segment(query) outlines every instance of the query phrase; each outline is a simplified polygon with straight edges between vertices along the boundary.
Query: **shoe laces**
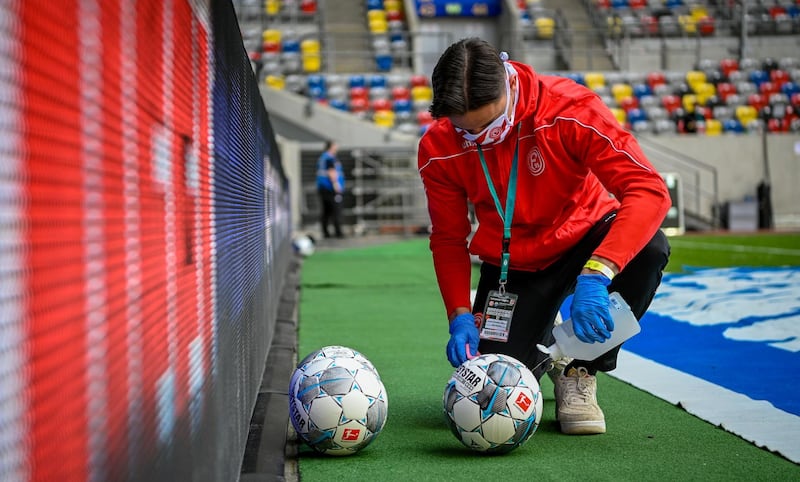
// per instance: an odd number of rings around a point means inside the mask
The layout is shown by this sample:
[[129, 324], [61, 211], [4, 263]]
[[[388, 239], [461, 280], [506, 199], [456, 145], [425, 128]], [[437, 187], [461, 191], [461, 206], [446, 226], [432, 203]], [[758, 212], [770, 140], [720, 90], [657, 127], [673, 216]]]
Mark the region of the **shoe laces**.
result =
[[594, 377], [590, 376], [585, 368], [579, 367], [576, 369], [571, 369], [569, 374], [565, 375], [570, 382], [574, 381], [574, 383], [570, 383], [566, 387], [565, 399], [570, 403], [574, 402], [589, 403], [593, 400], [594, 392]]

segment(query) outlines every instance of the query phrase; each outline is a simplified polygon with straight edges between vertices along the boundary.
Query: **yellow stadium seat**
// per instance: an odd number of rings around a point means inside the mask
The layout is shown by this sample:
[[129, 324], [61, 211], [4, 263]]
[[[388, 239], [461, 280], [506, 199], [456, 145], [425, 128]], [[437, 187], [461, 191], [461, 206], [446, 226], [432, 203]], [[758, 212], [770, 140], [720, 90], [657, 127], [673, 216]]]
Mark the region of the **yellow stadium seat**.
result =
[[584, 76], [584, 80], [587, 87], [592, 90], [596, 90], [597, 88], [605, 86], [605, 77], [603, 73], [599, 72], [587, 72]]
[[367, 17], [369, 22], [376, 21], [381, 21], [386, 22], [387, 20], [386, 10], [376, 9], [368, 10]]
[[388, 32], [388, 22], [385, 20], [375, 19], [368, 22], [370, 32], [374, 34], [382, 34]]
[[534, 22], [535, 35], [537, 39], [546, 40], [552, 39], [554, 37], [555, 25], [555, 19], [548, 17], [538, 17]]
[[417, 85], [411, 88], [411, 97], [413, 102], [429, 102], [433, 99], [432, 88], [428, 86]]
[[623, 109], [614, 107], [612, 108], [610, 108], [610, 109], [614, 116], [620, 124], [624, 126], [626, 124], [627, 120], [627, 115], [625, 111]]
[[611, 86], [611, 91], [612, 95], [617, 103], [620, 104], [622, 99], [630, 97], [633, 95], [633, 89], [631, 85], [626, 83], [616, 83]]
[[300, 46], [302, 54], [318, 54], [320, 51], [320, 41], [316, 39], [306, 39], [301, 42]]
[[266, 0], [265, 4], [265, 8], [267, 15], [273, 16], [278, 14], [281, 8], [281, 4], [280, 0]]
[[302, 65], [303, 71], [308, 73], [317, 72], [321, 71], [321, 55], [317, 52], [303, 52], [301, 55], [302, 61]]
[[266, 43], [267, 42], [275, 43], [276, 44], [280, 44], [282, 36], [281, 31], [276, 29], [265, 29], [262, 34], [262, 41]]
[[754, 106], [748, 105], [741, 105], [736, 107], [735, 114], [736, 118], [740, 121], [741, 125], [746, 127], [750, 123], [758, 118], [758, 110]]
[[395, 113], [390, 110], [379, 110], [374, 113], [373, 121], [377, 125], [383, 127], [391, 128], [394, 127], [395, 121]]
[[697, 23], [696, 19], [689, 15], [679, 15], [678, 20], [684, 32], [688, 34], [695, 34], [697, 31]]
[[716, 136], [722, 134], [722, 122], [717, 119], [707, 119], [705, 125], [706, 123], [705, 131], [706, 135], [711, 136]]
[[691, 5], [690, 10], [690, 15], [696, 22], [701, 19], [708, 16], [708, 11], [705, 5]]
[[270, 87], [275, 89], [282, 90], [285, 88], [285, 78], [281, 75], [268, 75], [265, 79], [265, 83]]
[[403, 12], [403, 4], [402, 0], [384, 0], [384, 9], [388, 12]]
[[697, 98], [697, 102], [701, 105], [706, 105], [707, 101], [712, 97], [716, 95], [716, 89], [715, 85], [707, 82], [694, 84], [693, 89]]
[[694, 112], [695, 106], [698, 102], [697, 96], [693, 94], [684, 94], [681, 100], [682, 104], [682, 108], [683, 108], [685, 112], [690, 113]]
[[695, 84], [702, 83], [706, 83], [707, 79], [705, 72], [697, 70], [692, 70], [687, 72], [685, 78], [688, 85], [693, 88]]

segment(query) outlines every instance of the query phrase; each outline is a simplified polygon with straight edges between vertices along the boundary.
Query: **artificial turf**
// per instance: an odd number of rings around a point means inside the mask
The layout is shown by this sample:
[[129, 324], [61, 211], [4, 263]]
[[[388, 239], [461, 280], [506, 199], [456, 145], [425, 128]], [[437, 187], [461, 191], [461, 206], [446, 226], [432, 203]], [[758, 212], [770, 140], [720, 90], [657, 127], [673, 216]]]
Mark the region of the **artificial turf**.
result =
[[[321, 250], [305, 260], [302, 267], [298, 341], [300, 357], [325, 345], [347, 345], [365, 354], [378, 369], [388, 393], [389, 404], [387, 425], [372, 444], [355, 455], [344, 457], [322, 456], [303, 446], [298, 457], [301, 481], [448, 480], [650, 480], [763, 480], [767, 481], [800, 480], [799, 466], [689, 414], [682, 409], [605, 374], [598, 375], [598, 397], [606, 415], [607, 434], [591, 436], [568, 436], [560, 433], [555, 419], [552, 386], [546, 376], [541, 380], [545, 411], [538, 431], [522, 446], [505, 455], [483, 456], [464, 447], [445, 426], [442, 410], [442, 391], [453, 370], [443, 353], [448, 337], [445, 315], [435, 280], [426, 238], [417, 238], [380, 245], [336, 250]], [[782, 265], [800, 264], [798, 235], [765, 236], [685, 236], [673, 239], [673, 252], [668, 270], [678, 271], [684, 266]], [[729, 246], [768, 246], [766, 262], [755, 248], [749, 257], [739, 258], [741, 249]], [[728, 245], [716, 251], [708, 244]]]

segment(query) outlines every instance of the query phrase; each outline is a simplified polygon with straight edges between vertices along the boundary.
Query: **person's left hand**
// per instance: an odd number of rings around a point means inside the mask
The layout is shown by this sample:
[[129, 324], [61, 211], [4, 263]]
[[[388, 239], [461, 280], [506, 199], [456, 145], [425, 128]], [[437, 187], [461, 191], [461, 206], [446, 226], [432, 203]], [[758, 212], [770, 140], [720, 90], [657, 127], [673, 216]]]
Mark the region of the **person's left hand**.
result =
[[607, 287], [612, 281], [603, 274], [584, 274], [578, 276], [571, 308], [571, 315], [574, 333], [577, 338], [586, 343], [603, 342], [609, 338], [614, 328], [614, 324], [609, 311], [609, 300]]

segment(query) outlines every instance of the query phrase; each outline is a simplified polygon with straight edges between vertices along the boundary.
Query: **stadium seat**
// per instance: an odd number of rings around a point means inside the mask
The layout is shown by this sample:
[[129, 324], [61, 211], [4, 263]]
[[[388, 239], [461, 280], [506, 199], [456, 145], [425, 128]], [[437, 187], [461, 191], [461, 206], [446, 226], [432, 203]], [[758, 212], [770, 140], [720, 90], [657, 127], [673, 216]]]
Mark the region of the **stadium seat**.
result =
[[383, 88], [387, 87], [387, 79], [385, 75], [381, 74], [375, 74], [369, 76], [367, 80], [370, 88], [374, 88], [379, 87]]
[[300, 12], [305, 15], [313, 15], [317, 13], [318, 7], [317, 0], [301, 0], [300, 5]]
[[268, 16], [275, 16], [279, 14], [281, 9], [281, 4], [280, 0], [265, 0], [265, 10]]
[[388, 110], [392, 110], [393, 106], [392, 102], [385, 98], [379, 98], [371, 100], [370, 104], [370, 108], [374, 111]]
[[395, 119], [395, 113], [390, 110], [379, 110], [374, 112], [373, 121], [377, 126], [383, 127], [390, 128], [394, 127]]
[[566, 76], [566, 77], [571, 79], [575, 82], [582, 85], [585, 85], [585, 82], [583, 74], [579, 72], [570, 72], [564, 75]]
[[409, 88], [403, 85], [398, 85], [391, 88], [391, 94], [392, 98], [396, 100], [400, 100], [404, 99], [406, 100], [410, 100], [411, 96]]
[[694, 85], [693, 89], [697, 98], [697, 102], [701, 105], [706, 105], [710, 98], [716, 96], [716, 88], [714, 84], [708, 83], [701, 83]]
[[413, 109], [412, 103], [411, 103], [410, 99], [406, 98], [405, 99], [401, 98], [402, 99], [395, 99], [391, 102], [393, 102], [393, 109], [397, 114], [406, 113], [411, 113]]
[[612, 107], [610, 109], [615, 118], [616, 118], [620, 125], [625, 126], [626, 126], [627, 120], [627, 116], [626, 112], [622, 109], [620, 108]]
[[349, 111], [353, 113], [361, 113], [369, 111], [369, 104], [368, 99], [361, 97], [357, 97], [355, 98], [351, 98], [349, 102]]
[[747, 96], [747, 105], [754, 107], [759, 113], [769, 102], [768, 98], [761, 94], [757, 93], [754, 93]]
[[265, 77], [265, 82], [269, 87], [280, 90], [284, 90], [285, 86], [285, 78], [281, 75], [269, 75]]
[[350, 99], [363, 99], [368, 102], [369, 98], [369, 90], [365, 87], [350, 87], [349, 91], [349, 95]]
[[417, 101], [425, 101], [429, 102], [432, 101], [432, 89], [427, 86], [415, 85], [411, 90], [411, 96], [412, 100]]
[[584, 74], [584, 80], [588, 88], [592, 90], [597, 90], [597, 88], [605, 86], [605, 75], [601, 72], [588, 72]]
[[735, 116], [738, 121], [746, 128], [752, 121], [758, 118], [758, 110], [754, 106], [750, 105], [743, 105], [737, 107], [735, 111]]
[[555, 20], [550, 17], [540, 17], [533, 20], [534, 32], [535, 38], [541, 40], [549, 40], [553, 39], [555, 31]]
[[762, 70], [754, 70], [750, 72], [749, 78], [750, 82], [751, 82], [757, 86], [759, 86], [763, 83], [769, 81], [769, 75], [766, 71]]
[[726, 77], [730, 78], [730, 73], [739, 70], [739, 64], [737, 59], [727, 58], [719, 61], [719, 67], [721, 71]]
[[705, 123], [705, 134], [709, 136], [717, 136], [721, 134], [723, 130], [722, 123], [720, 120], [713, 118], [711, 119], [707, 119]]
[[626, 83], [616, 83], [611, 86], [611, 93], [618, 105], [621, 103], [622, 99], [634, 96], [633, 95], [633, 87]]
[[411, 76], [409, 83], [412, 89], [415, 87], [426, 87], [430, 84], [427, 76], [419, 74], [415, 74]]
[[416, 115], [417, 122], [420, 126], [430, 124], [433, 120], [432, 116], [430, 112], [426, 110], [419, 110]]
[[759, 92], [763, 95], [769, 98], [770, 95], [780, 92], [780, 86], [770, 81], [762, 82], [759, 86]]
[[662, 105], [668, 114], [672, 114], [676, 109], [680, 108], [681, 104], [681, 98], [675, 95], [666, 95], [661, 97]]
[[736, 89], [734, 85], [730, 83], [724, 82], [716, 85], [717, 94], [722, 102], [726, 102], [729, 96], [736, 93]]
[[739, 134], [744, 132], [744, 128], [739, 120], [735, 118], [732, 118], [727, 120], [723, 121], [723, 132], [730, 133]]
[[348, 103], [346, 100], [338, 99], [329, 99], [328, 105], [333, 108], [339, 110], [344, 111], [348, 111]]
[[378, 99], [390, 99], [391, 95], [389, 89], [385, 87], [369, 87], [368, 92], [369, 98], [373, 100]]
[[651, 89], [655, 89], [656, 85], [662, 85], [666, 84], [666, 78], [663, 72], [653, 71], [655, 72], [649, 72], [646, 77], [647, 82]]
[[618, 101], [618, 104], [620, 108], [627, 112], [629, 112], [634, 109], [639, 109], [639, 105], [638, 98], [632, 96], [629, 97], [625, 97]]
[[378, 71], [387, 72], [391, 71], [393, 64], [393, 56], [389, 53], [380, 53], [375, 56], [376, 67]]

